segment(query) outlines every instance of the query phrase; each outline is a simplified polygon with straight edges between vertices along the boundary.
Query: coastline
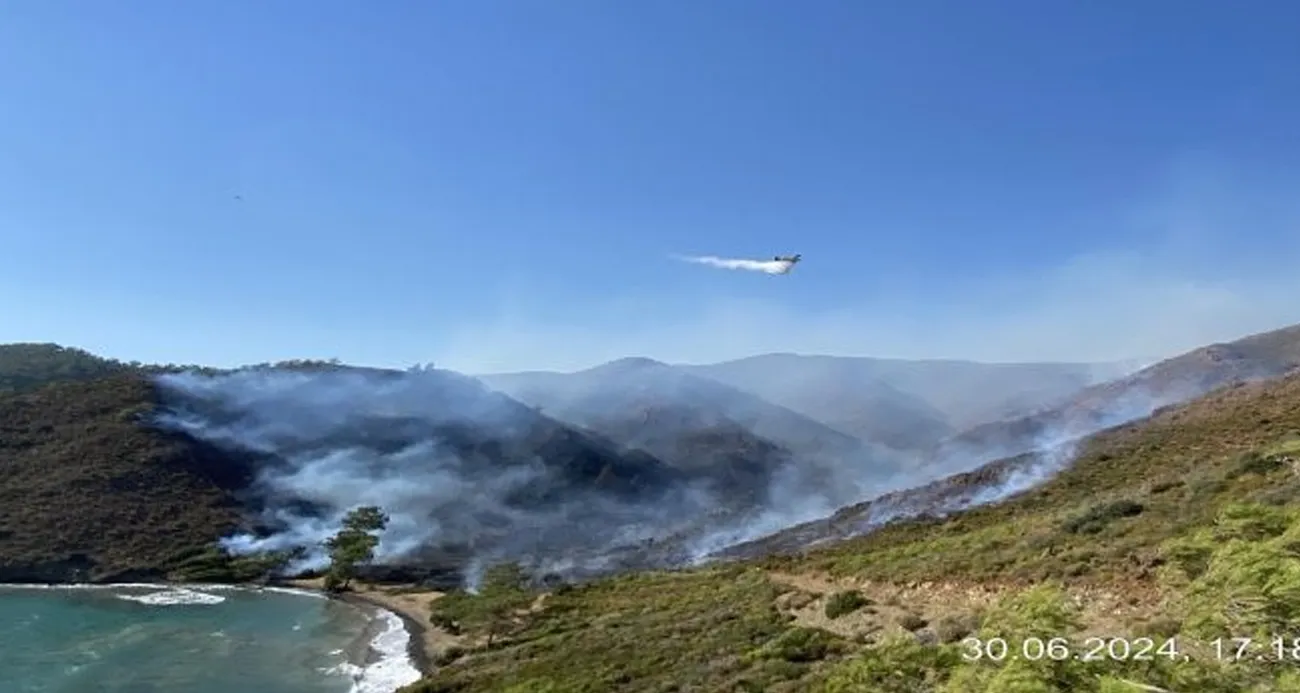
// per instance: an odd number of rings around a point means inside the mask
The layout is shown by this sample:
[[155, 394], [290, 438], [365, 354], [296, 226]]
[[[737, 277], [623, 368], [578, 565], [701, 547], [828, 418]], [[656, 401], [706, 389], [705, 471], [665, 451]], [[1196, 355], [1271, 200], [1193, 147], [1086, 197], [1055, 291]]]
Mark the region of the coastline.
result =
[[283, 585], [310, 591], [369, 610], [379, 609], [391, 613], [401, 621], [408, 635], [407, 646], [408, 656], [414, 668], [425, 677], [434, 671], [436, 659], [448, 648], [456, 643], [455, 637], [431, 624], [428, 604], [445, 593], [437, 591], [413, 587], [357, 585], [350, 591], [335, 594], [325, 593], [320, 579], [284, 581]]
[[[362, 667], [367, 668], [379, 664], [386, 659], [383, 646], [376, 647], [386, 632], [405, 636], [405, 667], [423, 677], [431, 675], [439, 655], [459, 643], [459, 639], [431, 623], [430, 603], [445, 593], [412, 585], [389, 585], [355, 584], [348, 592], [332, 593], [324, 591], [322, 579], [273, 580], [261, 585], [216, 583], [157, 582], [111, 583], [0, 583], [0, 589], [63, 590], [138, 589], [161, 590], [158, 595], [148, 595], [149, 603], [169, 604], [188, 603], [202, 603], [195, 600], [215, 592], [237, 590], [278, 592], [316, 598], [338, 600], [375, 615], [376, 620], [362, 637], [367, 650]], [[386, 654], [394, 654], [402, 650], [394, 648]], [[225, 597], [215, 597], [217, 604]]]
[[118, 598], [151, 606], [167, 607], [196, 605], [215, 606], [226, 602], [230, 592], [259, 593], [275, 593], [301, 598], [341, 601], [358, 610], [366, 622], [364, 629], [331, 655], [345, 654], [345, 660], [336, 666], [316, 670], [327, 674], [349, 676], [352, 680], [351, 693], [392, 693], [425, 677], [433, 670], [433, 658], [424, 644], [431, 638], [413, 604], [402, 604], [401, 595], [374, 595], [367, 597], [356, 594], [336, 595], [327, 593], [311, 581], [300, 580], [255, 584], [168, 582], [101, 583], [0, 583], [0, 596], [8, 591], [20, 592], [63, 591], [73, 592], [114, 590]]

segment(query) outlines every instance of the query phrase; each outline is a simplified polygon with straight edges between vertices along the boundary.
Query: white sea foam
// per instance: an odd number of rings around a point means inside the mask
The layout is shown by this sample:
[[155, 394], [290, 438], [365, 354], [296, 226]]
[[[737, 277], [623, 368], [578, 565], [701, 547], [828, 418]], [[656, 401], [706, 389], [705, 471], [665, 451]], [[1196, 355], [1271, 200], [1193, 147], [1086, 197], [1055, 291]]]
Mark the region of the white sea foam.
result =
[[120, 599], [156, 606], [191, 605], [214, 605], [224, 602], [226, 598], [209, 592], [231, 587], [222, 585], [200, 585], [172, 586], [159, 583], [113, 583], [109, 584], [0, 584], [0, 589], [15, 590], [155, 590], [145, 594], [121, 594], [115, 595]]
[[0, 583], [0, 589], [23, 590], [109, 590], [132, 589], [178, 589], [207, 592], [222, 591], [260, 591], [324, 599], [325, 595], [318, 591], [297, 588], [268, 586], [250, 587], [246, 585], [191, 583], [186, 583], [182, 586], [165, 583], [95, 583], [54, 584], [24, 583], [16, 584]]
[[350, 693], [390, 693], [419, 679], [421, 675], [410, 658], [408, 649], [411, 636], [407, 631], [402, 620], [394, 613], [381, 609], [376, 617], [384, 621], [385, 626], [369, 647], [378, 655], [378, 659], [353, 675], [353, 685]]
[[226, 597], [192, 589], [170, 589], [141, 595], [131, 594], [119, 594], [116, 598], [154, 606], [205, 605], [212, 605], [219, 604], [225, 601]]

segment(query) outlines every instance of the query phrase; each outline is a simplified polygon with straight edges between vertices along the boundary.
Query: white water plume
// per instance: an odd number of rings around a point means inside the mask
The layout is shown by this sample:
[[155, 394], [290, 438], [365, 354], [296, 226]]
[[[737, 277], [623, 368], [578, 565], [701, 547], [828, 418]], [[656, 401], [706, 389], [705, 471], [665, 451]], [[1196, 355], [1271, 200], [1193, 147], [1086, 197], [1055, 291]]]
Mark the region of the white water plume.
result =
[[759, 272], [770, 274], [784, 274], [789, 272], [796, 262], [789, 260], [760, 260], [725, 258], [714, 256], [675, 256], [681, 261], [705, 265], [718, 268]]

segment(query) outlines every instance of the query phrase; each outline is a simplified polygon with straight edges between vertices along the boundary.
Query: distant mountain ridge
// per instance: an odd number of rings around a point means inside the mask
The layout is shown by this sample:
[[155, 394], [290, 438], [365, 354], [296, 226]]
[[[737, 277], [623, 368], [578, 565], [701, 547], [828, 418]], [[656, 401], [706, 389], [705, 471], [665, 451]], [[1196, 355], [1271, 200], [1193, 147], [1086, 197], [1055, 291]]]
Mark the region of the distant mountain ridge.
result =
[[590, 430], [630, 448], [645, 450], [681, 468], [707, 467], [730, 470], [730, 474], [769, 476], [784, 467], [798, 468], [802, 480], [819, 488], [819, 492], [851, 498], [853, 488], [834, 479], [879, 477], [894, 472], [897, 461], [890, 452], [739, 389], [651, 359], [629, 357], [576, 373], [534, 372], [478, 376], [486, 384], [567, 423]]
[[579, 423], [603, 420], [628, 414], [638, 417], [643, 410], [671, 404], [690, 411], [700, 424], [707, 425], [725, 420], [740, 424], [757, 435], [786, 446], [795, 453], [844, 452], [862, 447], [861, 441], [793, 411], [762, 399], [741, 389], [691, 374], [681, 369], [650, 359], [633, 357], [618, 360], [576, 373], [534, 372], [485, 375], [478, 378], [491, 387], [570, 422]]
[[[550, 409], [563, 408], [584, 393], [603, 388], [620, 394], [616, 409], [626, 409], [634, 391], [649, 394], [644, 386], [626, 382], [635, 372], [671, 383], [691, 383], [694, 407], [706, 402], [732, 412], [728, 416], [758, 434], [804, 453], [810, 441], [826, 441], [846, 449], [866, 443], [884, 455], [883, 447], [898, 452], [919, 452], [976, 425], [1028, 413], [1058, 402], [1086, 387], [1125, 372], [1121, 364], [1070, 364], [1071, 363], [985, 364], [965, 361], [911, 361], [867, 358], [770, 354], [706, 365], [668, 365], [648, 358], [624, 358], [576, 373], [538, 371], [489, 374], [479, 378], [525, 402]], [[595, 402], [583, 394], [583, 407], [596, 410]], [[670, 386], [660, 386], [656, 393], [661, 402]], [[670, 397], [680, 405], [686, 401], [679, 393]]]
[[976, 425], [1028, 413], [1124, 372], [1122, 364], [1039, 363], [1003, 364], [948, 360], [910, 360], [787, 354], [767, 354], [726, 362], [681, 368], [754, 393], [852, 435], [903, 450], [922, 450], [949, 436]]

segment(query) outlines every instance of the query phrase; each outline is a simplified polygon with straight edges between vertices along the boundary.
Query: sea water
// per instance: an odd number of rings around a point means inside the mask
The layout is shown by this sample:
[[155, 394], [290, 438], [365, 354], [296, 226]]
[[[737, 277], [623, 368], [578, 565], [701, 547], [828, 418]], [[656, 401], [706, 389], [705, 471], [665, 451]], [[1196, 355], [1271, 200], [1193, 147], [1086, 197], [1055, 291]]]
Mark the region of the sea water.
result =
[[407, 657], [408, 636], [399, 619], [387, 612], [374, 612], [307, 592], [273, 589], [258, 590], [215, 587], [176, 587], [133, 585], [101, 588], [0, 586], [0, 693], [389, 693], [419, 676]]

